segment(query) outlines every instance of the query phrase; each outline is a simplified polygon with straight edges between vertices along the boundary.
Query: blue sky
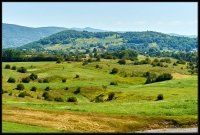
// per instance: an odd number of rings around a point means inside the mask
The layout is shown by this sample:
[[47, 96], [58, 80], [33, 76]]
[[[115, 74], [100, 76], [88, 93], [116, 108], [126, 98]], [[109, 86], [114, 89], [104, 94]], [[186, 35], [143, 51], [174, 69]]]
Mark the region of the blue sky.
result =
[[81, 28], [88, 27], [96, 28], [105, 30], [120, 31], [144, 31], [148, 30], [166, 33], [174, 33], [186, 35], [197, 35], [197, 2], [179, 2], [175, 3], [165, 2], [150, 2], [143, 2], [139, 3], [133, 2], [105, 2], [67, 2], [63, 3], [59, 2], [17, 2], [19, 3], [11, 2], [3, 2], [2, 18], [4, 23], [16, 24], [24, 26], [35, 27], [57, 26], [69, 28], [73, 27], [77, 27]]

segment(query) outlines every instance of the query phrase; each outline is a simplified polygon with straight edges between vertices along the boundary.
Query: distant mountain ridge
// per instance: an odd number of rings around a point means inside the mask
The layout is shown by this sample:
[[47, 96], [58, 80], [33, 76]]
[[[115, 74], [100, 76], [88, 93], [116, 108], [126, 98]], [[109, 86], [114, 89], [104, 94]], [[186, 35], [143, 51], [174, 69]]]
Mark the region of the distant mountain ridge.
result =
[[36, 41], [40, 39], [44, 38], [56, 33], [60, 32], [64, 30], [74, 30], [81, 31], [98, 32], [105, 32], [104, 30], [89, 28], [91, 27], [81, 28], [73, 28], [55, 27], [38, 27], [38, 28], [22, 26], [13, 24], [8, 24], [4, 23], [2, 24], [3, 30], [2, 29], [3, 35], [3, 41], [2, 46], [3, 48], [18, 47], [31, 42]]

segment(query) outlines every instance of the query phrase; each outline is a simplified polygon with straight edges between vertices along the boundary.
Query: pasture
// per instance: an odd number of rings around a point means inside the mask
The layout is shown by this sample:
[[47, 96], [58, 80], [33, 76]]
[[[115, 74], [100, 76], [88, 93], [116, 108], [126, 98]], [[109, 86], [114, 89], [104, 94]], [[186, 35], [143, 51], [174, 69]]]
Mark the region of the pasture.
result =
[[[154, 67], [148, 64], [140, 65], [133, 65], [133, 61], [127, 61], [127, 65], [121, 65], [116, 62], [119, 60], [109, 60], [103, 59], [99, 62], [93, 62], [83, 66], [81, 62], [65, 62], [57, 64], [56, 62], [3, 62], [2, 67], [2, 88], [5, 92], [2, 94], [3, 122], [3, 132], [24, 132], [28, 131], [33, 132], [105, 132], [132, 132], [145, 129], [171, 127], [192, 127], [197, 126], [197, 103], [197, 75], [191, 75], [187, 70], [186, 65], [180, 64], [173, 66], [174, 58], [168, 67]], [[148, 71], [155, 74], [168, 73], [172, 74], [173, 79], [167, 81], [145, 84], [146, 78], [142, 75]], [[46, 87], [50, 87], [49, 93], [53, 98], [58, 97], [62, 98], [64, 102], [48, 101], [42, 97]], [[4, 69], [6, 64], [19, 68], [23, 66], [27, 69], [27, 73], [20, 73], [16, 70]], [[37, 74], [39, 78], [28, 83], [19, 82], [25, 77], [29, 76], [32, 73]], [[20, 91], [15, 89], [18, 83], [23, 83], [25, 89]], [[18, 94], [24, 90], [31, 96], [18, 97]], [[119, 68], [118, 74], [109, 74], [113, 68]], [[75, 97], [78, 102], [67, 102], [68, 97]], [[15, 78], [16, 83], [7, 83], [9, 77]], [[48, 79], [49, 83], [38, 83], [39, 79]], [[163, 94], [164, 99], [156, 101], [158, 94]], [[112, 91], [115, 96], [110, 100], [107, 99]], [[118, 85], [109, 85], [112, 81], [117, 82]], [[38, 89], [35, 91], [29, 90], [34, 86]], [[80, 86], [80, 92], [76, 94], [74, 93]], [[141, 55], [138, 59], [145, 59]], [[62, 82], [62, 79], [66, 79], [66, 82]], [[23, 129], [27, 126], [26, 130]], [[33, 129], [31, 126], [35, 126]]]

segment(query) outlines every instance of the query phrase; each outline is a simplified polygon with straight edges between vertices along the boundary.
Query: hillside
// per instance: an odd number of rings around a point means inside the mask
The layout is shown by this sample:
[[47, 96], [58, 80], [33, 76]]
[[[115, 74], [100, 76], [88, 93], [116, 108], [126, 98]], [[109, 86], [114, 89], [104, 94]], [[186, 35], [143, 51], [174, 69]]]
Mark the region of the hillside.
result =
[[68, 51], [72, 51], [78, 49], [79, 51], [86, 52], [86, 50], [96, 48], [99, 50], [104, 51], [113, 51], [121, 49], [123, 47], [136, 50], [139, 52], [144, 53], [153, 53], [159, 51], [184, 51], [188, 52], [192, 51], [197, 48], [197, 38], [193, 38], [183, 37], [172, 36], [165, 34], [151, 31], [137, 32], [127, 32], [123, 33], [111, 32], [96, 32], [96, 33], [84, 31], [67, 30], [52, 35], [48, 37], [42, 39], [25, 45], [18, 48], [19, 49], [25, 49], [29, 50], [34, 49], [38, 51], [53, 51], [57, 50]]
[[2, 24], [3, 30], [2, 28], [3, 34], [3, 45], [2, 43], [3, 48], [16, 47], [26, 44], [31, 42], [36, 41], [42, 38], [46, 37], [50, 35], [61, 31], [66, 30], [66, 28], [58, 27], [47, 27], [35, 28], [27, 27], [11, 24], [4, 24], [4, 23]]
[[78, 31], [82, 31], [97, 32], [102, 32], [105, 30], [96, 29], [88, 27], [84, 28], [73, 28], [55, 27], [37, 27], [39, 28], [28, 27], [12, 24], [7, 24], [3, 23], [2, 25], [3, 29], [3, 42], [2, 47], [5, 48], [14, 47], [18, 47], [31, 42], [36, 41], [43, 38], [51, 35], [61, 31], [69, 29], [73, 29]]

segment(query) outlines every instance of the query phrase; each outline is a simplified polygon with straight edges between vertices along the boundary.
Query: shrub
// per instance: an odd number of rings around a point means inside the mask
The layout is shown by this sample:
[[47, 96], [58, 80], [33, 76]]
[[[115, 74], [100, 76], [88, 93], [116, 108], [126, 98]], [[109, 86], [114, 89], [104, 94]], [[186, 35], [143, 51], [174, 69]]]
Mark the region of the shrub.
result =
[[76, 75], [75, 78], [79, 78], [79, 75]]
[[86, 62], [85, 60], [82, 64], [83, 66], [88, 64], [87, 60]]
[[96, 96], [94, 100], [96, 102], [103, 102], [105, 100], [103, 99], [104, 95], [103, 94], [99, 94], [101, 95]]
[[96, 65], [96, 68], [99, 68], [99, 65]]
[[10, 78], [6, 81], [10, 83], [15, 83], [16, 81], [14, 78], [10, 77], [8, 77]]
[[43, 83], [49, 83], [49, 80], [45, 78], [43, 81]]
[[80, 93], [80, 89], [82, 88], [78, 87], [74, 92], [74, 94], [76, 94]]
[[25, 91], [20, 93], [19, 93], [18, 97], [23, 97], [27, 96], [32, 97], [30, 94]]
[[159, 62], [159, 61], [156, 57], [153, 62]]
[[27, 71], [27, 69], [23, 67], [20, 67], [17, 71], [17, 72], [26, 73]]
[[40, 83], [44, 82], [40, 79], [37, 81]]
[[48, 86], [44, 89], [47, 91], [51, 90], [50, 89], [50, 87]]
[[43, 96], [45, 100], [46, 99], [50, 97], [49, 93], [45, 91], [42, 95], [42, 98]]
[[177, 66], [177, 63], [173, 63], [173, 66]]
[[12, 68], [12, 70], [16, 70], [16, 66], [12, 66], [11, 70]]
[[118, 73], [119, 70], [117, 68], [113, 68], [111, 72], [110, 73], [110, 74], [114, 74]]
[[55, 99], [51, 96], [47, 97], [49, 98], [45, 98], [45, 100], [49, 101], [53, 101]]
[[118, 62], [119, 64], [124, 65], [126, 64], [126, 60], [124, 59], [120, 59]]
[[69, 88], [70, 87], [66, 87], [65, 90], [68, 90]]
[[115, 95], [115, 93], [114, 92], [110, 92], [108, 95], [108, 99], [107, 100], [109, 101], [113, 99]]
[[18, 84], [16, 89], [19, 90], [23, 90], [25, 88], [23, 84]]
[[66, 82], [66, 78], [63, 78], [62, 81], [63, 83]]
[[61, 97], [55, 97], [54, 100], [58, 102], [64, 102], [63, 98]]
[[19, 93], [18, 97], [22, 97], [22, 98], [26, 96], [25, 93], [26, 92], [23, 92]]
[[12, 92], [11, 93], [10, 91], [9, 96], [12, 96]]
[[183, 60], [179, 60], [175, 63], [180, 64], [185, 64], [187, 63]]
[[25, 83], [29, 83], [30, 82], [30, 78], [28, 77], [24, 77], [26, 78], [22, 78], [22, 82]]
[[69, 97], [67, 100], [67, 102], [77, 102], [77, 98], [75, 97]]
[[119, 84], [115, 81], [111, 82], [110, 81], [110, 85], [117, 85]]
[[33, 73], [29, 76], [31, 80], [34, 80], [38, 78], [39, 77], [35, 74]]
[[57, 63], [61, 63], [62, 61], [63, 60], [59, 59], [55, 62]]
[[10, 69], [10, 65], [8, 64], [6, 64], [5, 67], [5, 69]]
[[174, 77], [172, 75], [168, 73], [164, 73], [164, 74], [159, 75], [156, 80], [156, 82], [165, 81], [166, 80], [170, 80]]
[[31, 91], [36, 91], [37, 89], [34, 85], [31, 89]]
[[163, 94], [159, 94], [157, 97], [156, 101], [161, 100], [163, 100], [164, 99]]

